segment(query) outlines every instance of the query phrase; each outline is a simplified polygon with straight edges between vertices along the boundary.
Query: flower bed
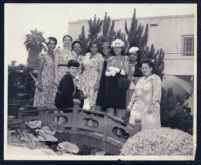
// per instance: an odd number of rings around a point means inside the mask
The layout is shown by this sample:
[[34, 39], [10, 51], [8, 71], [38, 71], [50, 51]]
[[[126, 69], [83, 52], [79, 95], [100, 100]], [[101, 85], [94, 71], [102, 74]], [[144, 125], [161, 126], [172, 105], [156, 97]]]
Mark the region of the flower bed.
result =
[[171, 156], [178, 155], [192, 155], [193, 153], [193, 136], [180, 130], [168, 128], [162, 128], [160, 129], [155, 129], [143, 131], [138, 133], [132, 137], [128, 139], [128, 140], [123, 146], [121, 151], [121, 155], [153, 155], [151, 156], [158, 155], [173, 155]]

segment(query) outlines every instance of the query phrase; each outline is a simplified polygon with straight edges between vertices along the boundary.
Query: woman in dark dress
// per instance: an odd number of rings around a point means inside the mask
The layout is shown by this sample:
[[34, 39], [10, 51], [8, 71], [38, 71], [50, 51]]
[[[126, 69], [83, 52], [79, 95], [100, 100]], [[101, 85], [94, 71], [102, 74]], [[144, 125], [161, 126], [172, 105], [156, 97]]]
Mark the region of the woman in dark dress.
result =
[[81, 102], [81, 108], [83, 105], [83, 99], [81, 98], [80, 97], [78, 93], [80, 93], [80, 92], [75, 84], [75, 77], [77, 74], [78, 69], [80, 65], [76, 60], [70, 60], [67, 65], [67, 66], [69, 69], [69, 70], [64, 76], [60, 82], [58, 88], [55, 99], [55, 106], [59, 109], [63, 109], [72, 108], [73, 106], [73, 99], [79, 99]]
[[[122, 40], [118, 39], [117, 39], [113, 41], [111, 46], [114, 54], [114, 56], [112, 56], [108, 59], [108, 63], [107, 68], [105, 74], [107, 76], [108, 82], [108, 87], [106, 101], [106, 106], [108, 109], [109, 114], [113, 115], [114, 113], [114, 109], [116, 109], [117, 117], [121, 118], [125, 115], [126, 111], [126, 89], [119, 88], [118, 83], [118, 78], [123, 76], [127, 76], [129, 71], [129, 57], [127, 56], [125, 56], [124, 47], [124, 43]], [[121, 69], [121, 73], [120, 71]]]
[[100, 83], [99, 90], [97, 95], [96, 106], [96, 110], [99, 111], [106, 110], [107, 93], [108, 89], [107, 77], [105, 75], [106, 68], [107, 66], [108, 58], [112, 56], [111, 51], [111, 46], [109, 42], [104, 42], [102, 45], [102, 49], [104, 58], [103, 69], [101, 78]]
[[136, 84], [140, 77], [142, 77], [141, 64], [142, 66], [141, 61], [141, 55], [140, 51], [138, 47], [131, 47], [129, 50], [130, 63], [129, 66], [129, 74], [128, 74], [130, 81], [131, 81], [130, 86], [127, 92], [127, 105], [128, 105], [131, 99], [131, 97], [134, 91], [135, 87]]

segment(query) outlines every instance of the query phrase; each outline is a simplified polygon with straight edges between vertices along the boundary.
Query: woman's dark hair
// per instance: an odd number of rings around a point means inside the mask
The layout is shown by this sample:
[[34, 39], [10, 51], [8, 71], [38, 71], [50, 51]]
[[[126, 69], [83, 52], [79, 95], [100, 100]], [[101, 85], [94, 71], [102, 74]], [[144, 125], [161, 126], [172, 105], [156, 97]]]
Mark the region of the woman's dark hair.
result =
[[56, 46], [57, 44], [57, 39], [54, 37], [49, 37], [48, 40], [47, 45], [48, 45], [50, 41], [54, 41]]
[[[137, 63], [140, 64], [141, 62], [141, 51], [139, 50], [136, 52], [137, 56]], [[131, 52], [130, 54], [129, 52], [129, 58], [130, 56]]]
[[144, 64], [144, 63], [148, 64], [151, 69], [152, 67], [152, 73], [154, 68], [154, 63], [150, 60], [146, 60], [141, 63]]
[[[121, 53], [122, 56], [125, 56], [125, 48], [124, 47], [120, 47], [122, 48]], [[113, 46], [111, 52], [113, 56], [115, 56], [114, 49], [114, 48]]]
[[80, 65], [80, 63], [78, 61], [74, 60], [69, 60], [67, 66], [69, 69], [71, 66], [75, 67], [79, 67]]
[[137, 53], [137, 65], [136, 63], [135, 68], [134, 75], [132, 76], [137, 77], [141, 77], [142, 76], [141, 65], [142, 67], [141, 56], [141, 51], [139, 50], [135, 53]]
[[88, 48], [88, 52], [92, 51], [90, 50], [93, 44], [96, 44], [98, 48], [98, 52], [99, 50], [99, 45], [97, 41], [91, 41], [89, 44]]
[[82, 49], [83, 45], [82, 42], [78, 40], [74, 41], [73, 41], [72, 45], [72, 49], [73, 49], [75, 44], [79, 44], [81, 47]]
[[99, 46], [97, 41], [91, 41], [89, 44], [88, 48], [90, 49], [94, 43], [95, 44], [98, 46]]
[[72, 37], [69, 35], [64, 35], [63, 38], [63, 42], [65, 38], [68, 37], [71, 39], [71, 43], [73, 41]]

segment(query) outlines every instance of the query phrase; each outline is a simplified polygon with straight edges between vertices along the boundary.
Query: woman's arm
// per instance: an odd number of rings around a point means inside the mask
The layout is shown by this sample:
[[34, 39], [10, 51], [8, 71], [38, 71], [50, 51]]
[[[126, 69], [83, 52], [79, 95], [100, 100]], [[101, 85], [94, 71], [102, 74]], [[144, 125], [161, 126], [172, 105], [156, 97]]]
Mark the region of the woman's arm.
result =
[[59, 51], [61, 50], [56, 50], [58, 51], [55, 51], [54, 66], [54, 74], [55, 72], [54, 76], [55, 75], [54, 79], [54, 83], [56, 84], [60, 83], [57, 81], [59, 81], [58, 74], [58, 69], [59, 59], [58, 61], [59, 55]]
[[127, 109], [129, 112], [131, 110], [135, 102], [137, 97], [138, 97], [139, 93], [138, 95], [139, 89], [141, 87], [139, 87], [142, 79], [140, 78], [136, 85], [136, 88], [134, 88], [138, 90], [135, 90], [132, 96], [128, 106]]
[[161, 80], [159, 76], [155, 75], [155, 77], [152, 82], [153, 89], [153, 93], [152, 104], [160, 103], [161, 97]]
[[129, 74], [129, 65], [130, 67], [129, 57], [125, 56], [124, 66], [124, 70], [127, 75]]
[[42, 84], [43, 86], [42, 81], [42, 73], [44, 65], [44, 59], [43, 54], [40, 54], [38, 58], [39, 67], [38, 68], [38, 83], [37, 88], [41, 91], [42, 91], [42, 87], [43, 89]]
[[[104, 60], [102, 58], [98, 63], [98, 73], [97, 80], [95, 86], [95, 90], [98, 90], [101, 78], [102, 75], [103, 65]], [[101, 54], [101, 56], [102, 56], [102, 55]]]

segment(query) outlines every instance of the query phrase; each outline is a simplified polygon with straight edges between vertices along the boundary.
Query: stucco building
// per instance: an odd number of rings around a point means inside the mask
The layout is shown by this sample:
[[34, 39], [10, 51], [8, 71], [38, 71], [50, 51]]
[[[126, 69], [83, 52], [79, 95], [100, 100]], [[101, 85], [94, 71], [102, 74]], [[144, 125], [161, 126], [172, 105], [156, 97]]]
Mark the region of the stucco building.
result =
[[[149, 24], [149, 30], [148, 47], [153, 43], [156, 49], [157, 50], [161, 48], [165, 51], [165, 71], [164, 69], [165, 74], [180, 75], [189, 75], [187, 76], [193, 75], [194, 71], [194, 44], [195, 24], [194, 15], [180, 15], [178, 16], [168, 16], [146, 17], [141, 17], [137, 18], [139, 23], [143, 25]], [[79, 21], [69, 23], [68, 32], [75, 39], [77, 39], [81, 32], [82, 27], [84, 24], [86, 36], [88, 32], [88, 20], [77, 20]], [[124, 32], [125, 30], [125, 20], [129, 26], [131, 22], [131, 18], [123, 19], [115, 19], [115, 26], [114, 28], [116, 31], [120, 29]]]

